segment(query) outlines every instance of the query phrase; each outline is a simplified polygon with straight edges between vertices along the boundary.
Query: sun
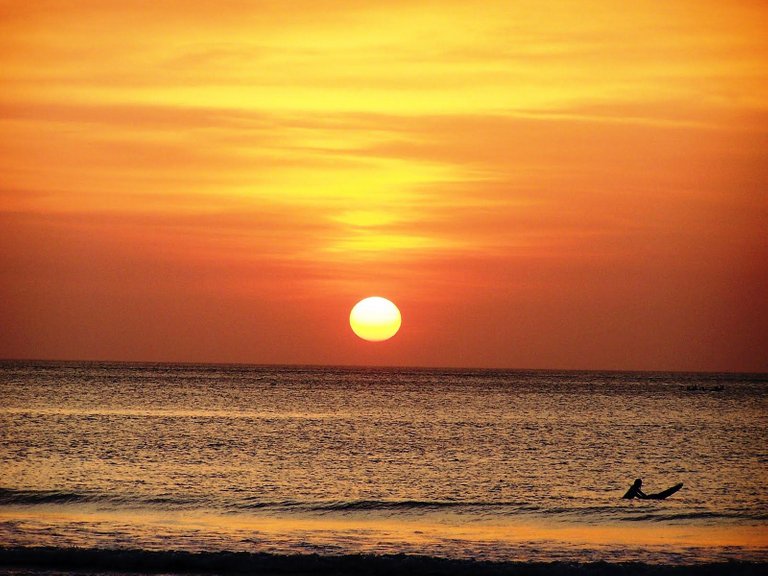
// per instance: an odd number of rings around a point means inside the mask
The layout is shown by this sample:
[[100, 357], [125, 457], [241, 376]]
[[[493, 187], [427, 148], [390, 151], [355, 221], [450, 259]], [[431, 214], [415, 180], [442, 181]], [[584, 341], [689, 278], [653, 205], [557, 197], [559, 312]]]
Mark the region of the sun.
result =
[[352, 329], [356, 335], [365, 340], [375, 342], [387, 340], [397, 333], [401, 325], [401, 313], [395, 304], [384, 298], [375, 296], [366, 298], [360, 301], [352, 308], [349, 321]]

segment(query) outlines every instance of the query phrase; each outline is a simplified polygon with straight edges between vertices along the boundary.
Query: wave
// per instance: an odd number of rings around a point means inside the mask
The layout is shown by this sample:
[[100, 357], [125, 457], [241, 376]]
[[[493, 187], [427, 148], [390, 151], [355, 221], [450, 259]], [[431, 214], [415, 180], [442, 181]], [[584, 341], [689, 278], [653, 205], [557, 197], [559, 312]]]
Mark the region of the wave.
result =
[[349, 512], [360, 511], [411, 511], [449, 509], [468, 509], [489, 508], [494, 509], [505, 508], [514, 509], [519, 511], [528, 510], [536, 510], [540, 508], [522, 502], [456, 501], [387, 500], [355, 500], [351, 501], [309, 502], [284, 501], [280, 502], [249, 502], [243, 507], [252, 508], [270, 508], [299, 509], [307, 511]]
[[519, 514], [534, 514], [544, 516], [567, 517], [577, 520], [588, 521], [601, 518], [614, 520], [663, 522], [668, 521], [703, 520], [739, 520], [762, 521], [768, 520], [768, 514], [760, 511], [718, 511], [700, 510], [668, 512], [664, 509], [656, 509], [652, 511], [639, 513], [635, 509], [629, 510], [613, 504], [597, 506], [565, 507], [549, 507], [522, 501], [432, 501], [410, 500], [357, 500], [353, 501], [312, 502], [283, 501], [279, 502], [250, 502], [239, 507], [257, 509], [280, 509], [288, 511], [353, 513], [358, 512], [424, 512], [446, 510], [460, 512], [511, 516]]
[[547, 562], [487, 561], [450, 559], [438, 557], [400, 554], [384, 555], [357, 554], [349, 555], [323, 555], [315, 554], [281, 555], [266, 553], [234, 552], [202, 552], [40, 547], [0, 548], [0, 567], [65, 570], [108, 571], [175, 574], [186, 573], [211, 574], [239, 574], [243, 573], [340, 575], [355, 574], [423, 574], [453, 576], [465, 575], [484, 576], [507, 574], [554, 576], [563, 574], [639, 576], [649, 574], [660, 576], [671, 575], [726, 574], [738, 576], [750, 576], [766, 573], [768, 562], [734, 561], [687, 565], [648, 564], [639, 562], [621, 563], [594, 562], [582, 563], [562, 561]]
[[295, 501], [291, 500], [267, 501], [253, 498], [235, 501], [219, 501], [175, 495], [121, 495], [97, 493], [84, 493], [60, 490], [20, 490], [0, 488], [0, 505], [20, 505], [81, 504], [85, 503], [164, 510], [181, 509], [195, 509], [218, 510], [225, 513], [235, 513], [253, 510], [305, 513], [349, 514], [369, 512], [411, 513], [415, 514], [442, 511], [451, 511], [457, 514], [512, 516], [520, 514], [533, 514], [548, 517], [570, 518], [574, 520], [587, 522], [603, 519], [636, 522], [647, 521], [651, 522], [713, 520], [768, 521], [768, 513], [757, 510], [670, 510], [662, 508], [649, 510], [624, 508], [613, 504], [594, 506], [576, 506], [568, 507], [539, 505], [524, 501], [385, 500]]
[[181, 507], [194, 504], [193, 500], [174, 497], [156, 496], [143, 498], [111, 495], [99, 493], [82, 493], [58, 490], [20, 490], [0, 488], [0, 505], [32, 505], [55, 504], [100, 503], [131, 505], [144, 505], [160, 507]]
[[36, 504], [59, 503], [70, 503], [85, 502], [92, 499], [87, 495], [71, 492], [52, 490], [17, 490], [0, 488], [0, 504]]
[[[448, 509], [507, 508], [519, 511], [530, 511], [540, 509], [524, 502], [464, 501], [379, 500], [325, 501], [267, 501], [247, 499], [222, 505], [229, 510], [254, 509], [276, 509], [315, 512], [394, 511], [409, 511]], [[55, 490], [20, 490], [0, 488], [0, 504], [16, 504], [25, 505], [81, 503], [98, 503], [146, 505], [154, 507], [182, 507], [191, 505], [210, 506], [212, 502], [174, 496], [121, 496], [98, 493], [83, 493]]]

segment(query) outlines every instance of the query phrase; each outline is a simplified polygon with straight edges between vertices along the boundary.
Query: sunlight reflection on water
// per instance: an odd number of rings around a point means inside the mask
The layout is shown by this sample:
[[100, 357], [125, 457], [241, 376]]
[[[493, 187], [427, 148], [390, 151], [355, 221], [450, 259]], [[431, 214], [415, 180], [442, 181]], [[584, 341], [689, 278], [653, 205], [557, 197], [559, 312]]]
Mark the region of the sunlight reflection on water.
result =
[[[172, 543], [180, 548], [287, 551], [318, 547], [328, 551], [417, 552], [448, 556], [553, 558], [571, 553], [581, 558], [650, 559], [676, 553], [689, 560], [729, 557], [766, 557], [768, 512], [762, 471], [768, 458], [768, 387], [763, 376], [570, 372], [530, 372], [165, 365], [20, 363], [0, 363], [3, 405], [0, 409], [0, 438], [2, 541], [32, 544], [54, 541], [93, 547], [108, 542], [158, 550]], [[683, 480], [685, 488], [668, 501], [640, 502], [619, 499], [635, 477], [643, 477], [651, 492]]]

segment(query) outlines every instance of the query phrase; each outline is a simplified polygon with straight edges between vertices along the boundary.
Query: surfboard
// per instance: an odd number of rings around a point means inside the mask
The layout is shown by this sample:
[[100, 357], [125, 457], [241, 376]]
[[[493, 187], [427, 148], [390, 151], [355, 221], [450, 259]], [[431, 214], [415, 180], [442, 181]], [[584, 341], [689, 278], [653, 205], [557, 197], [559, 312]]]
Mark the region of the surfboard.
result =
[[653, 494], [648, 494], [644, 499], [664, 499], [670, 496], [678, 491], [683, 487], [683, 483], [679, 483], [661, 492]]

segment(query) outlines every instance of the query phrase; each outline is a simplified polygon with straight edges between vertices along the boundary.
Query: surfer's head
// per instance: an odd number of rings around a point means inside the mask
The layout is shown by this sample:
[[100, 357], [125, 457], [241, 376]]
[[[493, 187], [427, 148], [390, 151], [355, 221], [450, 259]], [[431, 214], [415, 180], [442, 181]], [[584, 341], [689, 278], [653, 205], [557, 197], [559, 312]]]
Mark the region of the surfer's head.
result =
[[634, 481], [634, 486], [639, 488], [642, 484], [642, 479], [639, 479], [639, 478]]

